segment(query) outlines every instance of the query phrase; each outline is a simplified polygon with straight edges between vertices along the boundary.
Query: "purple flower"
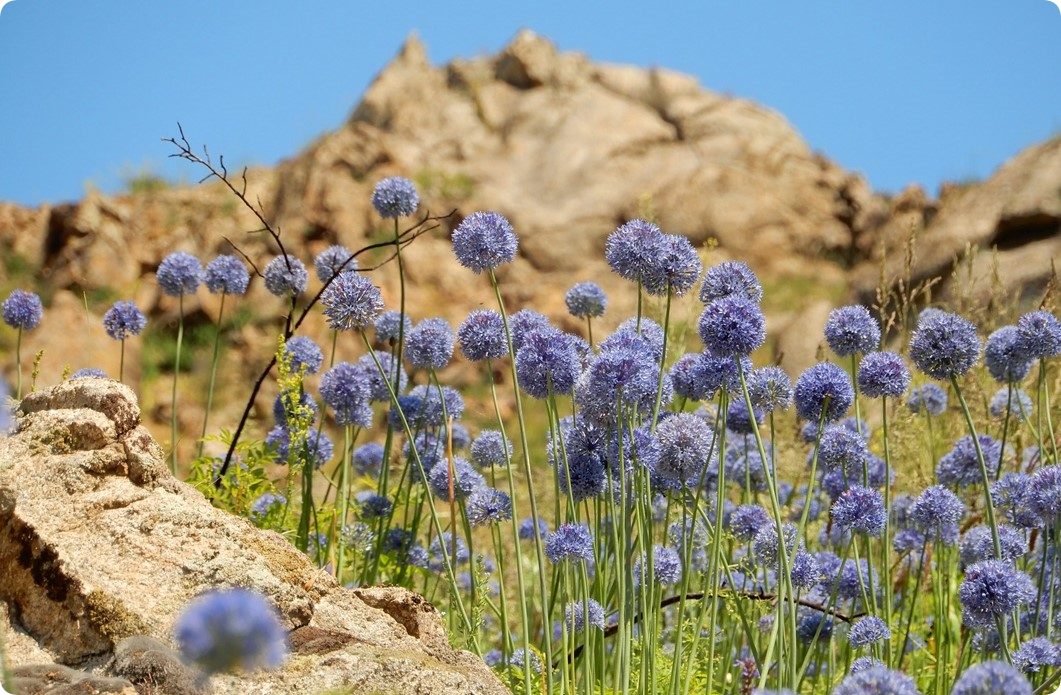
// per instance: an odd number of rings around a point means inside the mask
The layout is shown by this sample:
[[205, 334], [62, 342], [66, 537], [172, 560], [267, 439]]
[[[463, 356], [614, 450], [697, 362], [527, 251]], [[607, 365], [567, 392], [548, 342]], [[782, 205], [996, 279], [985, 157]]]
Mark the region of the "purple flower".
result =
[[274, 400], [272, 412], [274, 419], [278, 425], [286, 428], [288, 425], [288, 409], [290, 406], [293, 411], [295, 407], [306, 408], [303, 412], [307, 414], [309, 421], [315, 420], [318, 410], [318, 406], [309, 393], [302, 391], [298, 405], [293, 403], [293, 393], [289, 393], [286, 397], [292, 403], [285, 403], [285, 395], [279, 393]]
[[933, 416], [940, 416], [945, 412], [947, 405], [947, 394], [941, 387], [933, 383], [928, 383], [912, 390], [907, 400], [907, 406], [912, 413], [919, 414], [923, 412]]
[[286, 653], [285, 632], [281, 625], [275, 608], [262, 595], [243, 589], [230, 589], [201, 594], [187, 606], [178, 619], [175, 628], [175, 637], [184, 658], [196, 664], [207, 674], [279, 666]]
[[243, 262], [237, 257], [230, 255], [222, 255], [215, 258], [206, 266], [203, 277], [204, 283], [209, 291], [214, 294], [221, 294], [239, 296], [245, 294], [249, 283], [249, 274]]
[[[657, 544], [653, 548], [653, 578], [658, 585], [674, 585], [681, 579], [681, 561], [677, 552], [672, 548]], [[633, 567], [633, 573], [635, 584], [640, 584], [642, 569], [645, 565], [645, 556], [641, 557]]]
[[1028, 359], [1037, 359], [1055, 356], [1061, 353], [1061, 324], [1056, 317], [1046, 311], [1037, 311], [1026, 314], [1019, 319], [1017, 325], [1017, 350]]
[[362, 520], [367, 521], [386, 518], [390, 515], [393, 509], [393, 503], [388, 499], [370, 490], [366, 490], [359, 493], [354, 497], [359, 510], [359, 516]]
[[958, 523], [965, 511], [965, 504], [952, 492], [940, 484], [925, 489], [910, 507], [909, 516], [916, 528], [926, 534], [934, 536], [938, 534], [941, 539], [949, 544], [957, 541]]
[[749, 355], [762, 345], [765, 340], [765, 318], [759, 305], [754, 301], [735, 295], [731, 295], [711, 302], [705, 308], [700, 318], [698, 327], [701, 339], [710, 353], [718, 357], [725, 357], [733, 355]]
[[832, 695], [921, 695], [913, 679], [903, 673], [883, 667], [874, 667], [851, 674], [842, 680], [832, 691]]
[[600, 349], [605, 350], [614, 346], [629, 345], [632, 340], [643, 340], [648, 346], [654, 359], [659, 363], [663, 358], [663, 351], [664, 333], [662, 327], [654, 321], [646, 317], [641, 317], [640, 322], [635, 318], [628, 319], [619, 324], [614, 333], [601, 342]]
[[512, 505], [511, 500], [507, 494], [493, 488], [481, 487], [470, 494], [466, 503], [466, 511], [469, 522], [472, 526], [476, 526], [506, 521], [512, 518]]
[[852, 625], [848, 633], [848, 638], [852, 647], [858, 648], [872, 644], [879, 641], [891, 639], [891, 631], [883, 620], [876, 616], [868, 616], [861, 619]]
[[603, 631], [605, 627], [605, 612], [600, 603], [593, 599], [588, 599], [584, 602], [580, 600], [570, 602], [565, 608], [565, 622], [569, 631], [580, 633], [584, 631], [587, 626]]
[[892, 352], [872, 352], [864, 355], [859, 365], [857, 376], [858, 385], [862, 392], [870, 398], [887, 397], [897, 398], [903, 396], [910, 384], [911, 376], [909, 371], [901, 357], [897, 354]]
[[753, 272], [744, 262], [730, 261], [718, 264], [708, 269], [704, 277], [699, 298], [705, 304], [731, 295], [743, 297], [757, 303], [761, 301], [763, 294], [762, 286]]
[[985, 343], [984, 354], [984, 361], [992, 377], [1000, 383], [1018, 382], [1024, 379], [1030, 369], [1033, 362], [1020, 346], [1020, 330], [1014, 326], [1003, 326], [989, 335]]
[[314, 269], [319, 280], [323, 283], [327, 283], [336, 275], [356, 272], [359, 266], [358, 261], [346, 247], [341, 245], [333, 245], [321, 252], [314, 260]]
[[665, 253], [663, 235], [656, 225], [641, 219], [636, 219], [622, 225], [610, 234], [606, 242], [605, 251], [606, 260], [613, 271], [626, 279], [637, 282], [644, 282], [656, 273], [660, 257]]
[[1061, 667], [1061, 647], [1044, 637], [1035, 637], [1024, 641], [1019, 649], [1013, 652], [1012, 657], [1013, 665], [1025, 673], [1037, 673], [1044, 667]]
[[693, 401], [708, 400], [713, 397], [714, 389], [710, 389], [704, 374], [704, 364], [701, 354], [693, 353], [687, 353], [678, 359], [672, 367], [669, 373], [675, 395]]
[[565, 295], [565, 303], [571, 315], [578, 318], [590, 318], [602, 316], [607, 306], [607, 297], [603, 289], [593, 282], [581, 282], [573, 286]]
[[76, 371], [70, 375], [69, 379], [86, 378], [108, 378], [106, 374], [103, 370], [96, 368], [83, 368]]
[[493, 269], [502, 264], [512, 262], [517, 252], [518, 241], [510, 222], [504, 217], [496, 213], [479, 211], [473, 213], [464, 219], [453, 232], [452, 237], [453, 248], [460, 264], [478, 273]]
[[536, 331], [551, 327], [549, 319], [543, 315], [531, 309], [523, 309], [510, 316], [509, 321], [513, 350], [518, 353], [526, 337]]
[[381, 292], [367, 277], [354, 273], [344, 273], [333, 279], [320, 296], [320, 303], [324, 308], [323, 312], [331, 328], [338, 331], [361, 330], [372, 324], [384, 307]]
[[382, 179], [375, 186], [371, 198], [371, 203], [381, 217], [388, 219], [393, 219], [414, 214], [419, 204], [419, 196], [415, 186], [408, 178], [394, 176]]
[[133, 302], [127, 301], [118, 301], [104, 314], [103, 322], [107, 335], [113, 339], [121, 341], [130, 336], [139, 335], [146, 326], [146, 318]]
[[1050, 465], [1039, 469], [1032, 476], [1029, 482], [1029, 488], [1028, 505], [1031, 511], [1038, 515], [1048, 527], [1056, 526], [1061, 520], [1061, 466], [1055, 465]]
[[156, 272], [157, 281], [164, 293], [170, 296], [180, 296], [194, 293], [198, 287], [202, 274], [202, 266], [198, 259], [186, 252], [174, 252], [165, 257], [161, 262]]
[[516, 354], [515, 364], [519, 386], [528, 394], [537, 399], [544, 399], [551, 393], [563, 395], [571, 391], [580, 372], [580, 361], [576, 342], [572, 336], [553, 327], [533, 332], [526, 336]]
[[609, 442], [606, 430], [599, 428], [579, 417], [569, 426], [562, 428], [563, 440], [563, 450], [558, 453], [551, 444], [548, 450], [551, 463], [558, 467], [557, 474], [562, 492], [569, 494], [575, 502], [594, 497], [604, 492], [607, 479], [606, 470]]
[[584, 417], [600, 425], [608, 425], [625, 417], [625, 412], [631, 410], [650, 413], [655, 403], [659, 379], [659, 367], [647, 342], [635, 334], [623, 332], [621, 341], [612, 336], [602, 344], [600, 353], [593, 357], [578, 382], [575, 397]]
[[764, 412], [757, 408], [752, 411], [748, 410], [746, 402], [741, 398], [735, 398], [729, 402], [726, 414], [726, 427], [732, 432], [739, 434], [753, 434], [757, 426], [763, 424], [764, 418]]
[[1019, 419], [1021, 415], [1030, 416], [1033, 407], [1033, 403], [1030, 397], [1024, 390], [1010, 386], [1005, 386], [998, 390], [992, 397], [989, 403], [988, 410], [992, 417], [1000, 418], [1009, 415]]
[[766, 526], [773, 523], [773, 520], [765, 508], [757, 504], [739, 505], [730, 515], [728, 527], [737, 539], [746, 542], [751, 540]]
[[995, 627], [997, 618], [1004, 618], [1021, 604], [1026, 604], [1035, 599], [1036, 592], [1030, 577], [1017, 569], [1008, 561], [991, 559], [974, 564], [966, 568], [964, 578], [959, 588], [959, 597], [962, 607], [963, 623], [969, 627], [982, 629]]
[[801, 419], [816, 422], [824, 415], [826, 422], [833, 422], [842, 418], [851, 406], [854, 399], [854, 391], [848, 374], [841, 368], [831, 363], [823, 362], [810, 367], [801, 374], [797, 381], [794, 392], [794, 398], [797, 414]]
[[543, 519], [538, 519], [536, 524], [533, 518], [528, 517], [522, 520], [519, 526], [518, 535], [521, 540], [529, 540], [534, 538], [535, 534], [535, 525], [541, 536], [545, 536], [549, 533], [547, 522]]
[[283, 494], [278, 493], [266, 492], [261, 495], [253, 502], [249, 511], [251, 520], [254, 521], [259, 521], [268, 515], [275, 507], [279, 507], [285, 505], [287, 501]]
[[591, 563], [594, 559], [592, 537], [588, 528], [582, 525], [573, 523], [564, 523], [546, 537], [545, 542], [545, 555], [554, 563], [560, 563], [566, 560], [582, 560]]
[[861, 480], [864, 466], [868, 460], [869, 450], [865, 440], [855, 432], [841, 426], [827, 426], [823, 432], [818, 445], [818, 463], [824, 472], [839, 471], [847, 478]]
[[4, 321], [8, 326], [21, 330], [30, 330], [39, 325], [43, 312], [41, 300], [37, 294], [19, 289], [14, 289], [2, 304], [2, 316]]
[[659, 423], [656, 433], [660, 448], [659, 459], [656, 465], [656, 473], [666, 479], [678, 481], [687, 484], [697, 481], [712, 452], [714, 444], [714, 434], [704, 420], [691, 413], [679, 413], [667, 418]]
[[1002, 693], [1006, 695], [1032, 695], [1033, 689], [1031, 685], [1023, 675], [1014, 667], [1004, 662], [995, 660], [988, 660], [973, 665], [964, 671], [954, 684], [951, 695], [974, 695]]
[[487, 486], [482, 475], [466, 460], [460, 457], [454, 457], [452, 475], [447, 462], [441, 461], [428, 472], [428, 482], [433, 493], [441, 500], [450, 502], [450, 485], [452, 476], [453, 493], [457, 501], [466, 500], [476, 491]]
[[[937, 464], [936, 475], [941, 484], [956, 487], [966, 487], [984, 482], [975, 443], [971, 436], [967, 435], [958, 440], [951, 451], [944, 455]], [[983, 456], [987, 474], [993, 479], [998, 468], [1002, 445], [988, 435], [979, 435], [978, 439]]]
[[513, 446], [506, 436], [496, 430], [483, 430], [472, 443], [470, 453], [472, 462], [481, 469], [493, 466], [506, 467], [513, 453]]
[[748, 375], [747, 382], [750, 397], [755, 408], [767, 412], [772, 412], [779, 409], [784, 411], [792, 404], [792, 386], [790, 378], [784, 370], [776, 366], [770, 366], [755, 369]]
[[440, 536], [434, 536], [427, 550], [430, 555], [429, 570], [436, 572], [444, 571], [446, 557], [454, 565], [466, 564], [470, 559], [470, 554], [464, 539], [459, 536], [454, 537], [451, 532], [445, 532]]
[[863, 656], [853, 661], [849, 670], [849, 674], [854, 674], [873, 668], [886, 668], [886, 665], [880, 660], [870, 656]]
[[498, 359], [508, 354], [508, 345], [503, 318], [498, 312], [486, 309], [472, 311], [458, 328], [457, 336], [462, 354], [469, 360], [476, 361], [487, 359]]
[[887, 518], [883, 497], [879, 491], [858, 485], [853, 485], [843, 492], [833, 504], [831, 510], [832, 519], [843, 531], [860, 532], [877, 538], [883, 533]]
[[[329, 436], [315, 428], [310, 428], [307, 432], [303, 450], [294, 452], [297, 461], [311, 460], [315, 469], [320, 469], [331, 459], [334, 452], [334, 446]], [[265, 442], [267, 446], [274, 450], [277, 456], [277, 464], [287, 464], [292, 453], [290, 449], [291, 445], [290, 432], [286, 427], [278, 425], [267, 434]]]
[[373, 412], [370, 406], [371, 390], [371, 379], [362, 367], [345, 362], [339, 362], [322, 375], [319, 389], [322, 401], [335, 411], [336, 423], [343, 426], [352, 425], [367, 428], [372, 426]]
[[974, 366], [979, 358], [980, 342], [973, 324], [960, 316], [945, 312], [939, 312], [926, 315], [922, 314], [910, 342], [910, 355], [916, 366], [925, 374], [935, 379], [946, 380], [962, 376]]
[[408, 377], [400, 362], [387, 352], [373, 351], [373, 353], [364, 355], [358, 359], [357, 363], [369, 377], [371, 389], [371, 400], [377, 402], [389, 402], [391, 398], [388, 382], [397, 394], [405, 390], [408, 382]]
[[1000, 558], [996, 558], [993, 533], [990, 527], [985, 525], [978, 525], [968, 530], [961, 539], [960, 548], [961, 565], [966, 566], [990, 559], [1015, 560], [1025, 554], [1027, 550], [1027, 541], [1022, 533], [1010, 526], [1000, 523], [997, 527], [1002, 554]]
[[685, 236], [668, 234], [661, 237], [659, 256], [642, 277], [642, 281], [646, 291], [652, 295], [665, 296], [670, 292], [677, 296], [681, 296], [694, 286], [700, 275], [702, 265], [694, 248]]
[[832, 350], [841, 357], [853, 355], [857, 353], [867, 354], [878, 349], [881, 337], [879, 325], [866, 308], [860, 304], [835, 309], [830, 313], [824, 328], [824, 334], [827, 342]]
[[454, 351], [455, 336], [448, 322], [442, 318], [428, 318], [419, 322], [406, 337], [405, 356], [411, 366], [428, 369], [440, 369], [445, 367], [451, 359]]
[[1031, 509], [1033, 490], [1031, 484], [1031, 476], [1023, 473], [1016, 472], [1003, 474], [999, 480], [991, 484], [990, 493], [994, 504], [997, 509], [1002, 511], [1010, 522], [1019, 528], [1037, 528], [1043, 525], [1042, 520], [1036, 512]]
[[289, 256], [278, 256], [270, 261], [266, 266], [263, 272], [265, 285], [268, 291], [275, 296], [283, 298], [295, 297], [305, 291], [308, 283], [308, 272], [305, 266], [299, 259]]
[[374, 476], [378, 475], [382, 467], [385, 451], [383, 446], [375, 442], [371, 442], [360, 446], [353, 451], [351, 455], [351, 459], [355, 472], [360, 475], [367, 475]]
[[316, 374], [323, 362], [323, 355], [319, 346], [309, 338], [304, 336], [295, 336], [286, 341], [283, 348], [283, 358], [290, 360], [290, 367], [293, 372], [299, 372], [304, 368], [306, 374]]
[[381, 313], [373, 324], [376, 340], [380, 345], [397, 345], [400, 335], [407, 335], [413, 328], [412, 320], [407, 315], [403, 316], [401, 312], [392, 310]]

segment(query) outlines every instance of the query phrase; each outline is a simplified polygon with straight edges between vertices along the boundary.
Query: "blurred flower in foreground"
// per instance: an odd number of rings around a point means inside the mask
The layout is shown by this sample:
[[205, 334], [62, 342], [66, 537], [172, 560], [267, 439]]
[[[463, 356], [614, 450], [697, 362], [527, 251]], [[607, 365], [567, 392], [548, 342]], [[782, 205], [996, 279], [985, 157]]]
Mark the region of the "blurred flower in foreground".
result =
[[174, 631], [182, 656], [200, 667], [207, 674], [279, 666], [286, 653], [285, 632], [274, 607], [265, 598], [254, 592], [242, 589], [233, 589], [203, 593], [190, 603], [179, 618]]

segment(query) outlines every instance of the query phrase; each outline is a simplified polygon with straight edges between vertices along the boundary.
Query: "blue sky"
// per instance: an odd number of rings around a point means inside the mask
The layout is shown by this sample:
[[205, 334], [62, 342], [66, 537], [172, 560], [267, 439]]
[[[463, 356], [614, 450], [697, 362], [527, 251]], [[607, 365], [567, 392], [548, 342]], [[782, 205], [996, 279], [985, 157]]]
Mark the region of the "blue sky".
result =
[[29, 205], [81, 198], [89, 185], [110, 193], [122, 189], [126, 178], [145, 169], [174, 180], [196, 179], [200, 171], [167, 156], [172, 150], [159, 139], [174, 135], [179, 120], [194, 143], [206, 143], [231, 164], [272, 164], [294, 154], [314, 138], [340, 125], [409, 33], [417, 30], [435, 63], [497, 51], [524, 26], [550, 38], [562, 49], [584, 52], [594, 60], [669, 68], [695, 75], [706, 88], [754, 100], [783, 113], [814, 149], [867, 176], [875, 189], [894, 192], [913, 180], [934, 193], [941, 181], [983, 178], [1022, 148], [1061, 132], [1061, 9], [1046, 0], [857, 0], [645, 2], [400, 2], [233, 0], [12, 0], [0, 9], [0, 199]]

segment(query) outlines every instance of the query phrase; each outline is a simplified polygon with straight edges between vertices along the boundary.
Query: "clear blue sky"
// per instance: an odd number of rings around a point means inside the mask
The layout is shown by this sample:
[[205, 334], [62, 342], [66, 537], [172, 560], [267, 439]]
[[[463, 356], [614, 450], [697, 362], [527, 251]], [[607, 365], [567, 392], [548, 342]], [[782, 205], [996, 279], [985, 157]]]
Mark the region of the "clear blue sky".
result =
[[298, 0], [13, 0], [0, 9], [0, 199], [27, 204], [80, 198], [89, 184], [110, 193], [122, 188], [124, 178], [145, 168], [175, 180], [196, 179], [201, 172], [166, 156], [172, 151], [159, 138], [174, 135], [179, 120], [195, 143], [205, 143], [234, 164], [271, 164], [292, 155], [317, 136], [342, 124], [378, 71], [392, 58], [409, 32], [418, 31], [435, 63], [497, 51], [523, 26], [551, 38], [561, 49], [586, 52], [593, 60], [665, 67], [695, 75], [706, 88], [758, 101], [783, 113], [814, 149], [867, 176], [876, 190], [894, 191], [915, 180], [934, 192], [941, 181], [985, 177], [1020, 149], [1061, 132], [1061, 9], [1046, 0], [743, 0], [647, 3], [566, 1], [516, 2], [374, 2]]

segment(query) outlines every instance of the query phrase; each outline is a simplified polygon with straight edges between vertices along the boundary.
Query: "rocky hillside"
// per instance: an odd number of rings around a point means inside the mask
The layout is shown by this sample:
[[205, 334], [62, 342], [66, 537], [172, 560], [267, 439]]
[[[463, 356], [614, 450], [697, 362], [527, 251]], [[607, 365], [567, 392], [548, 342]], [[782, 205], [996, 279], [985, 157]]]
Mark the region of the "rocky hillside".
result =
[[[916, 186], [891, 199], [873, 193], [863, 178], [814, 153], [781, 115], [751, 102], [711, 92], [687, 76], [661, 69], [598, 64], [579, 54], [558, 52], [548, 40], [524, 31], [497, 55], [433, 66], [422, 44], [412, 37], [379, 76], [346, 122], [276, 168], [247, 171], [248, 193], [282, 232], [288, 249], [306, 260], [333, 242], [356, 249], [389, 233], [368, 204], [374, 182], [387, 175], [404, 175], [419, 183], [423, 211], [455, 214], [408, 249], [410, 312], [416, 319], [440, 313], [456, 323], [473, 307], [492, 301], [486, 283], [453, 263], [447, 232], [474, 209], [492, 209], [509, 216], [521, 238], [519, 259], [502, 274], [510, 309], [532, 306], [564, 322], [563, 293], [576, 281], [592, 279], [608, 289], [612, 302], [603, 327], [616, 324], [632, 312], [634, 296], [603, 263], [603, 240], [617, 225], [635, 216], [651, 216], [668, 232], [685, 234], [700, 248], [707, 263], [735, 257], [749, 262], [764, 278], [774, 353], [792, 373], [813, 362], [826, 312], [839, 301], [871, 300], [884, 271], [885, 284], [950, 276], [954, 260], [968, 244], [999, 247], [997, 262], [1011, 288], [1030, 302], [1039, 302], [1061, 239], [1061, 140], [1056, 139], [1020, 154], [985, 183], [952, 190], [934, 201]], [[118, 352], [98, 323], [103, 312], [115, 298], [134, 298], [160, 330], [174, 320], [176, 304], [157, 290], [152, 274], [162, 256], [173, 250], [187, 250], [206, 260], [236, 245], [260, 266], [276, 252], [266, 235], [247, 233], [261, 225], [215, 181], [192, 188], [173, 188], [112, 197], [93, 194], [78, 203], [27, 209], [0, 204], [0, 244], [6, 259], [0, 289], [34, 283], [46, 294], [48, 319], [26, 343], [28, 350], [46, 349], [40, 377], [45, 385], [58, 380], [64, 367], [98, 366], [116, 375]], [[222, 388], [240, 391], [260, 368], [277, 331], [280, 307], [257, 280], [230, 331]], [[131, 378], [152, 418], [167, 422], [168, 379], [153, 379], [160, 339], [130, 342], [128, 360], [137, 365], [142, 348], [150, 369]], [[193, 328], [213, 326], [219, 306], [204, 290], [187, 307]], [[373, 275], [393, 306], [397, 298], [397, 276], [389, 266]], [[989, 277], [991, 253], [978, 257], [974, 277]], [[902, 250], [914, 232], [918, 247], [911, 267]], [[679, 308], [679, 320], [695, 320], [694, 298]], [[186, 426], [191, 434], [202, 417], [189, 403]], [[323, 325], [310, 322], [307, 333], [326, 339]], [[207, 143], [214, 152], [225, 143]]]

